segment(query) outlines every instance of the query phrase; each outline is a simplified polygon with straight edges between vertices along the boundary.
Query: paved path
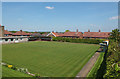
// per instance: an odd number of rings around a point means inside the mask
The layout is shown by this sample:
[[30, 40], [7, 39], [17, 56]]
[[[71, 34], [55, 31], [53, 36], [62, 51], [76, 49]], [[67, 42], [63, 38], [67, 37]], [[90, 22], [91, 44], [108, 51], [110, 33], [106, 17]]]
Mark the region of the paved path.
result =
[[[80, 77], [84, 78], [88, 76], [87, 75], [92, 68], [98, 58], [100, 54], [99, 52], [96, 52], [91, 58], [88, 62], [77, 75], [75, 79], [79, 79]], [[101, 49], [97, 50], [100, 51], [101, 51]]]

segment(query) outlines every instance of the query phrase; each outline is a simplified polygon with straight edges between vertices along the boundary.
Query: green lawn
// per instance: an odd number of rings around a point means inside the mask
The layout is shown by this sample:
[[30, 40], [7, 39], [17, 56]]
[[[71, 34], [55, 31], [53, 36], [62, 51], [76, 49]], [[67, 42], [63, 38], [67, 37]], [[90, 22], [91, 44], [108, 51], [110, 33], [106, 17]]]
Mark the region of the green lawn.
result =
[[2, 76], [5, 77], [32, 77], [27, 74], [25, 74], [21, 72], [13, 70], [7, 67], [3, 66], [2, 69]]
[[15, 65], [15, 66], [20, 67], [28, 68], [29, 71], [33, 73], [39, 73], [40, 75], [40, 76], [57, 77], [75, 77], [77, 74], [87, 62], [92, 56], [99, 47], [98, 45], [84, 44], [67, 43], [59, 42], [30, 42], [26, 43], [12, 44], [7, 44], [2, 46], [3, 50], [3, 62], [4, 62]]

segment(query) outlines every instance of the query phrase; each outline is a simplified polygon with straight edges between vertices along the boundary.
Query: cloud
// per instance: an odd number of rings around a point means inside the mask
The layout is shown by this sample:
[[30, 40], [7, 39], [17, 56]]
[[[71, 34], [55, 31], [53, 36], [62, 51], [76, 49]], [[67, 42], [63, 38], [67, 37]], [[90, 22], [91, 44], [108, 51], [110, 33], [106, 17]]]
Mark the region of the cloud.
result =
[[91, 25], [89, 26], [96, 27], [96, 25], [94, 24], [89, 24]]
[[120, 18], [120, 15], [119, 17], [117, 16], [112, 16], [114, 17], [110, 17], [109, 20], [118, 20], [116, 19]]
[[47, 6], [44, 8], [52, 10], [53, 9], [55, 8], [53, 7]]
[[22, 18], [19, 18], [16, 20], [21, 21], [22, 21]]

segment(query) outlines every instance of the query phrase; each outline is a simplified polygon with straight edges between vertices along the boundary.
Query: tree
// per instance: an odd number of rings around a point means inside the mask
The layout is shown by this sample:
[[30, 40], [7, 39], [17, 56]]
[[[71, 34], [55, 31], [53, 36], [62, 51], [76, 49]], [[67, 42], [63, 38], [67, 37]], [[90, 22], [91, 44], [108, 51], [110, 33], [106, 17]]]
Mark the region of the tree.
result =
[[119, 72], [120, 72], [118, 65], [119, 67], [118, 63], [120, 62], [120, 45], [119, 47], [120, 41], [120, 34], [119, 29], [116, 29], [112, 30], [112, 31], [110, 35], [110, 42], [108, 48], [107, 54], [106, 58], [107, 56], [106, 63], [106, 74], [105, 72], [104, 77], [106, 77], [111, 78], [109, 77], [119, 78], [120, 74]]
[[110, 48], [112, 53], [113, 54], [114, 54], [115, 61], [116, 60], [120, 60], [119, 56], [120, 58], [119, 54], [120, 56], [120, 50], [118, 49], [120, 49], [119, 45], [120, 39], [120, 34], [119, 29], [116, 29], [112, 30], [112, 31], [110, 35], [110, 39], [114, 40], [113, 41], [112, 43], [111, 41], [111, 47], [113, 48]]
[[116, 42], [118, 43], [120, 40], [120, 34], [119, 29], [116, 29], [112, 30], [112, 31], [110, 35], [110, 39], [112, 39]]
[[70, 30], [66, 30], [65, 32], [70, 32]]

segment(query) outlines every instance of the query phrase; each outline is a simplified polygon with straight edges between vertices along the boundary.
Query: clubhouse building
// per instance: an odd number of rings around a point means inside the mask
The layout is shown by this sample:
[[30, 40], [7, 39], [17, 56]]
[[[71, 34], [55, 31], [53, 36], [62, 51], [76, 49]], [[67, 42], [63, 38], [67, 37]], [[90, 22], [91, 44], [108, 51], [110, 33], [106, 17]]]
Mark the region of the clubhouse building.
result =
[[12, 33], [6, 30], [4, 30], [4, 26], [0, 26], [0, 44], [13, 43], [26, 42], [27, 42], [31, 34], [32, 33], [27, 33], [21, 30], [15, 33]]
[[62, 33], [52, 32], [47, 35], [48, 36], [61, 37], [66, 37], [75, 38], [88, 39], [86, 38], [93, 39], [108, 39], [109, 35], [110, 37], [110, 32], [101, 32], [101, 30], [100, 30], [97, 32], [90, 32], [90, 30], [87, 31], [89, 32], [83, 32], [85, 33], [79, 32], [78, 33], [78, 28], [76, 32], [66, 32]]
[[12, 33], [6, 30], [4, 30], [4, 26], [0, 26], [0, 43], [4, 44], [9, 43], [17, 43], [21, 42], [34, 41], [40, 41], [38, 40], [43, 41], [41, 40], [46, 41], [50, 41], [51, 39], [51, 37], [64, 37], [69, 38], [67, 37], [71, 38], [75, 38], [86, 39], [108, 39], [109, 35], [110, 37], [110, 32], [101, 32], [101, 30], [100, 30], [97, 32], [90, 32], [90, 30], [87, 31], [89, 32], [86, 32], [82, 33], [84, 32], [79, 32], [77, 28], [76, 32], [69, 32], [71, 31], [62, 33], [55, 32], [51, 32], [47, 34], [48, 33], [43, 34], [37, 33], [27, 33], [21, 30], [16, 32], [17, 33]]
[[110, 37], [110, 32], [101, 32], [101, 30], [100, 30], [97, 32], [90, 32], [90, 30], [87, 31], [89, 32], [84, 32], [83, 37], [84, 38], [85, 38], [98, 39], [96, 38], [101, 39], [108, 39], [109, 35]]
[[76, 32], [66, 32], [62, 33], [52, 32], [47, 35], [48, 36], [60, 37], [64, 37], [77, 38], [81, 38], [82, 40], [83, 36], [83, 33], [82, 32], [78, 32], [78, 28]]

